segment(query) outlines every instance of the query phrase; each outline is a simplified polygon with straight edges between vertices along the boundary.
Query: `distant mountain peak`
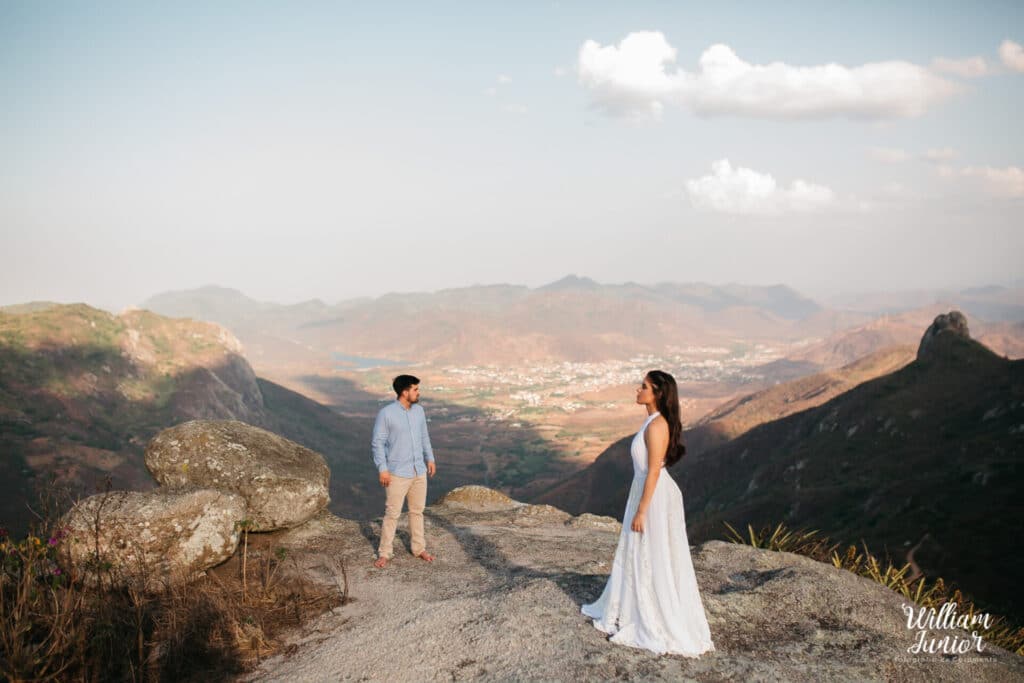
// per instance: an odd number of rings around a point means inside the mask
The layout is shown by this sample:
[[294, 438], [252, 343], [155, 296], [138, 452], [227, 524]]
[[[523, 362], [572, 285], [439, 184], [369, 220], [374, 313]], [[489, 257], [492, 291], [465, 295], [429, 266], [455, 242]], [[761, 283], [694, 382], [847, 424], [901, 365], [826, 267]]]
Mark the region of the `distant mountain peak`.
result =
[[587, 289], [589, 290], [601, 288], [601, 284], [588, 277], [580, 277], [574, 274], [570, 274], [556, 281], [538, 288], [539, 290], [550, 291], [556, 291], [572, 289]]
[[922, 337], [917, 354], [917, 360], [928, 359], [932, 357], [936, 348], [937, 340], [940, 335], [954, 335], [966, 340], [971, 339], [966, 318], [959, 310], [953, 310], [947, 313], [937, 315]]
[[[195, 291], [204, 292], [215, 292], [235, 294], [242, 295], [243, 293], [240, 289], [225, 286], [213, 283], [209, 283], [196, 288]], [[187, 289], [182, 291], [188, 291]]]

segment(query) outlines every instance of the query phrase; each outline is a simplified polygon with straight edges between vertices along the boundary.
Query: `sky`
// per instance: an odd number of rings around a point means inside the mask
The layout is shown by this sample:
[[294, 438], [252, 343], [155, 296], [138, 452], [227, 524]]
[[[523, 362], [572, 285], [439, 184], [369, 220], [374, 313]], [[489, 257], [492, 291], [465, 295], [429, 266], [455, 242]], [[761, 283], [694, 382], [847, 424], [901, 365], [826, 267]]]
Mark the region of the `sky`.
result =
[[0, 14], [0, 305], [36, 300], [79, 301], [117, 311], [160, 292], [215, 284], [239, 289], [255, 299], [285, 303], [498, 283], [540, 286], [571, 273], [603, 281], [787, 284], [812, 297], [847, 291], [1020, 285], [1024, 235], [1024, 2], [693, 3], [689, 2], [45, 3], [4, 1]]

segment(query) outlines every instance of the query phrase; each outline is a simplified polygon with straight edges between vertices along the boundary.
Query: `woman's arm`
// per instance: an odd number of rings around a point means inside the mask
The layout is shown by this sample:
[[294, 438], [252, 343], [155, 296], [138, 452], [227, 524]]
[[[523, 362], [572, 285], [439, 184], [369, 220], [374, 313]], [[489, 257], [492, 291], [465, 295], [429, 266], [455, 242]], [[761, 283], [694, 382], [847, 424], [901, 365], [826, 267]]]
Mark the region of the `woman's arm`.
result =
[[648, 454], [648, 467], [642, 496], [632, 522], [631, 529], [638, 532], [644, 532], [645, 516], [656, 487], [667, 451], [669, 432], [667, 423], [663, 417], [659, 416], [653, 420], [645, 432], [644, 438]]

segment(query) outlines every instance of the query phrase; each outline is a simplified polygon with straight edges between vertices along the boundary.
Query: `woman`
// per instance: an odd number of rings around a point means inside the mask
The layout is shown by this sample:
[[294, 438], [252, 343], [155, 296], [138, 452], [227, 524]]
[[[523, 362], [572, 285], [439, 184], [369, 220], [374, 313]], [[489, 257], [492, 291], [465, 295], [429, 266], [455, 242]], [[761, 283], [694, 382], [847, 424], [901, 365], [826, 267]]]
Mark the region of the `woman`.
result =
[[595, 628], [611, 635], [611, 642], [650, 650], [660, 654], [668, 653], [696, 657], [714, 648], [691, 561], [681, 492], [671, 476], [662, 469], [676, 463], [684, 454], [677, 385], [671, 374], [653, 369], [646, 375], [637, 393], [636, 403], [646, 406], [648, 417], [631, 443], [634, 476], [623, 518], [623, 525], [609, 578], [599, 599], [582, 607], [582, 613], [593, 619]]

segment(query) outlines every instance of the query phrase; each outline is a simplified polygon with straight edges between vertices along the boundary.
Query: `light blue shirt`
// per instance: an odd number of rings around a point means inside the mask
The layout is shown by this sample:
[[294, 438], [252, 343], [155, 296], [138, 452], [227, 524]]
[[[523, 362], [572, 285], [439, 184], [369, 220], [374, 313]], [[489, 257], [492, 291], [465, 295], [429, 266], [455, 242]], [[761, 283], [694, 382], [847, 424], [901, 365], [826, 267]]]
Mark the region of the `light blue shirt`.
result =
[[434, 462], [434, 457], [428, 433], [424, 409], [418, 404], [413, 404], [407, 410], [397, 399], [380, 410], [375, 421], [371, 443], [373, 460], [380, 473], [388, 471], [397, 476], [410, 478], [427, 472], [425, 462]]

